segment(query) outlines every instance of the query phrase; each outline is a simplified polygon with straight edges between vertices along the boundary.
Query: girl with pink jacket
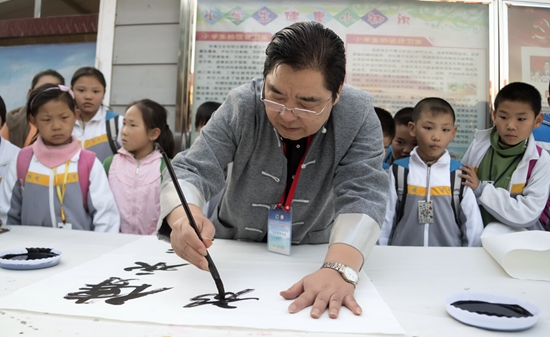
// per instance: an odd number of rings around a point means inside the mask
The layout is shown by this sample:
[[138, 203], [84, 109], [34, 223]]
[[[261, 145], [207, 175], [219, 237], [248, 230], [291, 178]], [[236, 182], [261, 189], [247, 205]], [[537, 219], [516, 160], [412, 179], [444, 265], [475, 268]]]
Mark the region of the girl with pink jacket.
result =
[[163, 170], [165, 166], [160, 152], [154, 148], [157, 142], [172, 159], [175, 148], [174, 138], [167, 124], [167, 111], [163, 106], [149, 99], [144, 99], [129, 105], [124, 116], [121, 131], [122, 148], [113, 156], [107, 158], [103, 164], [108, 176], [110, 186], [120, 213], [120, 232], [124, 233], [141, 234], [149, 235], [155, 233], [160, 211], [159, 195]]

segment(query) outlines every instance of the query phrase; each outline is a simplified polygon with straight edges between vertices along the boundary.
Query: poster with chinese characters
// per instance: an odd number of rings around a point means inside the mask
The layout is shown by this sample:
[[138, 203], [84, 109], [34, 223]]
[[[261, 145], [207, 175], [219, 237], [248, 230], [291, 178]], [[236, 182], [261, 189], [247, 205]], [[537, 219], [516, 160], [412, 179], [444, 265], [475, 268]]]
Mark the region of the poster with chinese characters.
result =
[[310, 20], [320, 22], [335, 31], [346, 44], [347, 60], [347, 71], [346, 82], [370, 93], [375, 97], [375, 105], [384, 108], [394, 114], [403, 107], [413, 106], [422, 98], [434, 96], [448, 100], [455, 109], [458, 133], [448, 148], [454, 157], [460, 159], [473, 138], [473, 130], [487, 127], [489, 114], [489, 76], [488, 72], [489, 16], [488, 6], [483, 4], [472, 4], [406, 1], [279, 1], [271, 3], [260, 1], [206, 1], [198, 1], [195, 55], [193, 112], [203, 102], [212, 100], [222, 102], [230, 89], [249, 82], [253, 77], [262, 76], [266, 47], [274, 33], [295, 22]]
[[[308, 309], [290, 315], [287, 309], [291, 302], [283, 299], [278, 293], [288, 288], [303, 277], [317, 270], [323, 261], [328, 245], [307, 245], [294, 247], [292, 257], [268, 252], [265, 244], [222, 240], [216, 240], [209, 252], [216, 265], [226, 290], [222, 301], [218, 295], [216, 286], [210, 274], [188, 264], [174, 253], [169, 245], [153, 236], [147, 236], [89, 262], [47, 278], [4, 297], [0, 297], [0, 309], [12, 309], [71, 316], [97, 317], [112, 320], [193, 326], [223, 327], [342, 333], [376, 333], [402, 335], [404, 331], [367, 276], [361, 271], [361, 280], [355, 291], [355, 297], [362, 306], [363, 314], [355, 317], [348, 309], [343, 308], [338, 319], [331, 319], [326, 312], [318, 319], [311, 319]], [[61, 263], [71, 256], [63, 256]]]

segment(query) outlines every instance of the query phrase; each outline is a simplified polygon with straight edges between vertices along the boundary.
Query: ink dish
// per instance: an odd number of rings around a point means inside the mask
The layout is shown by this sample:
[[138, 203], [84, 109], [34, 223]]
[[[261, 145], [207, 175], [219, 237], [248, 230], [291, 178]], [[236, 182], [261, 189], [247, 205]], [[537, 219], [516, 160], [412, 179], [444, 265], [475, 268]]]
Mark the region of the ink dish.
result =
[[447, 296], [445, 300], [447, 312], [455, 319], [465, 324], [489, 330], [502, 331], [519, 331], [528, 329], [535, 325], [541, 310], [534, 304], [511, 297], [498, 294], [470, 292], [462, 292]]
[[38, 269], [50, 267], [57, 265], [60, 261], [61, 257], [61, 251], [50, 248], [21, 248], [19, 249], [13, 249], [0, 252], [0, 267], [7, 269], [22, 270]]

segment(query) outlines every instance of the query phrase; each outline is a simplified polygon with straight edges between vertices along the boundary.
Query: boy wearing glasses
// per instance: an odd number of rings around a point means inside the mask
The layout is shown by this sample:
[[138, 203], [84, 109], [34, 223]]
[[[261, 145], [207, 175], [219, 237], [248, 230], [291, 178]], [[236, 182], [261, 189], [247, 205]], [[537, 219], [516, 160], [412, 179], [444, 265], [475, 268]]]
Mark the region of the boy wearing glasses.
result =
[[[345, 50], [343, 41], [332, 31], [315, 22], [298, 22], [275, 34], [267, 48], [263, 77], [231, 91], [185, 156], [177, 155], [173, 161], [179, 181], [203, 238], [202, 243], [190, 226], [172, 183], [166, 174], [161, 193], [161, 217], [158, 233], [160, 238], [170, 239], [175, 252], [181, 257], [203, 270], [209, 270], [205, 255], [213, 237], [246, 241], [268, 241], [269, 250], [281, 249], [288, 254], [291, 244], [331, 243], [322, 268], [280, 293], [286, 299], [294, 299], [288, 309], [292, 314], [312, 305], [310, 316], [318, 319], [327, 308], [330, 318], [337, 318], [342, 304], [358, 316], [362, 312], [353, 295], [358, 280], [357, 273], [377, 240], [384, 217], [389, 190], [387, 177], [382, 168], [383, 153], [382, 132], [373, 107], [373, 98], [365, 92], [344, 84], [345, 70]], [[211, 219], [207, 219], [201, 211], [202, 205], [226, 186], [225, 192]], [[270, 231], [273, 218], [287, 221], [286, 234], [275, 237], [278, 232]], [[232, 173], [225, 184], [225, 168], [233, 161]], [[271, 244], [276, 239], [281, 243], [280, 247]]]

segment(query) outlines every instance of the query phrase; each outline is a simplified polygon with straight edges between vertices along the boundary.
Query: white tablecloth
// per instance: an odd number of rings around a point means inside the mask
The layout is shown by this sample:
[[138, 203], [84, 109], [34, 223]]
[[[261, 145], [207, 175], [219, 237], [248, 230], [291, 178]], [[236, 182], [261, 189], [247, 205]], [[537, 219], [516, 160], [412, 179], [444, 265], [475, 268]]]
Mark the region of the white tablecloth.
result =
[[[550, 283], [542, 281], [527, 281], [514, 279], [508, 276], [483, 248], [423, 248], [401, 247], [375, 247], [364, 268], [371, 281], [409, 336], [496, 336], [495, 332], [470, 327], [456, 321], [447, 314], [444, 304], [445, 295], [457, 292], [468, 291], [500, 293], [533, 303], [541, 309], [541, 315], [537, 324], [531, 329], [521, 332], [521, 336], [550, 336]], [[83, 317], [43, 314], [24, 311], [1, 309], [0, 314], [0, 336], [111, 336], [123, 334], [130, 336], [258, 336], [268, 334], [272, 336], [347, 336], [334, 334], [273, 330], [203, 327], [133, 323]], [[11, 232], [0, 235], [0, 250], [34, 246], [54, 247], [63, 251], [62, 263], [52, 268], [28, 271], [15, 271], [0, 269], [0, 296], [8, 295], [22, 288], [85, 263], [141, 238], [133, 235], [82, 232], [33, 227], [14, 227]], [[369, 303], [360, 303], [365, 307]]]

